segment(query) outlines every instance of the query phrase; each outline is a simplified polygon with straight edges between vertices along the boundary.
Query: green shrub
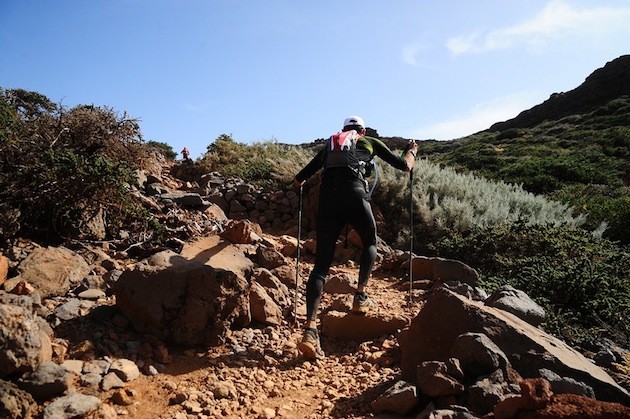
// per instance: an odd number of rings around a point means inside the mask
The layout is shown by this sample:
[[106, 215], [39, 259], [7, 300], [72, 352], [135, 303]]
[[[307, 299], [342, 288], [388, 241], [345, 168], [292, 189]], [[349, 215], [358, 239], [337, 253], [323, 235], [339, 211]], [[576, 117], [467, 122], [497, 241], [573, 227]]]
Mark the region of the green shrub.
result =
[[207, 147], [207, 152], [198, 163], [207, 171], [217, 171], [227, 176], [235, 176], [251, 183], [272, 188], [285, 188], [291, 181], [294, 175], [312, 158], [312, 154], [296, 146], [280, 144], [273, 140], [255, 143], [250, 145], [239, 143], [233, 140], [231, 136], [223, 134]]
[[506, 283], [524, 291], [545, 308], [549, 316], [545, 326], [550, 332], [576, 342], [597, 336], [611, 337], [621, 344], [630, 342], [630, 252], [606, 240], [597, 240], [585, 230], [541, 225], [530, 226], [521, 222], [507, 225], [476, 229], [465, 234], [456, 233], [435, 243], [432, 247], [440, 256], [459, 259], [479, 270], [485, 287], [490, 291]]
[[124, 114], [120, 115], [110, 108], [82, 105], [68, 110], [53, 104], [41, 94], [19, 90], [0, 90], [0, 103], [2, 107], [0, 154], [0, 238], [6, 239], [18, 234], [28, 237], [53, 241], [64, 238], [75, 238], [79, 233], [78, 227], [89, 217], [98, 212], [104, 215], [109, 237], [114, 236], [123, 225], [127, 231], [145, 232], [149, 225], [156, 226], [152, 216], [133, 200], [128, 186], [136, 181], [134, 174], [148, 157], [147, 148], [142, 142], [138, 122]]
[[[421, 250], [435, 239], [452, 232], [466, 232], [478, 227], [487, 227], [524, 220], [528, 225], [551, 224], [555, 225], [578, 226], [584, 222], [584, 216], [573, 216], [573, 210], [570, 206], [544, 198], [525, 191], [521, 186], [491, 181], [470, 173], [457, 173], [453, 169], [440, 167], [425, 160], [416, 161], [413, 184], [414, 214], [414, 234], [417, 239], [417, 244]], [[390, 225], [400, 235], [396, 240], [409, 235], [400, 226], [402, 220], [408, 219], [408, 206], [400, 203], [409, 202], [408, 182], [409, 176], [386, 165], [381, 165], [381, 176], [373, 200], [383, 211]]]
[[159, 152], [168, 160], [174, 160], [177, 156], [178, 153], [173, 150], [172, 146], [164, 142], [160, 142], [151, 140], [151, 141], [146, 142], [147, 148], [154, 149]]

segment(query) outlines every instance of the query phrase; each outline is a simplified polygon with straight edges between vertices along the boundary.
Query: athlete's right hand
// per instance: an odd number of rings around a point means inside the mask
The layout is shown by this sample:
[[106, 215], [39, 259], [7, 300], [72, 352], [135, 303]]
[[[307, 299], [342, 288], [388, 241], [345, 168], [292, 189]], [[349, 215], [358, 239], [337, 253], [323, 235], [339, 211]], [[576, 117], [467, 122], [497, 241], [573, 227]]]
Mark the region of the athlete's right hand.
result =
[[302, 186], [304, 184], [303, 180], [301, 183], [297, 178], [294, 178], [293, 181], [294, 186], [298, 188]]

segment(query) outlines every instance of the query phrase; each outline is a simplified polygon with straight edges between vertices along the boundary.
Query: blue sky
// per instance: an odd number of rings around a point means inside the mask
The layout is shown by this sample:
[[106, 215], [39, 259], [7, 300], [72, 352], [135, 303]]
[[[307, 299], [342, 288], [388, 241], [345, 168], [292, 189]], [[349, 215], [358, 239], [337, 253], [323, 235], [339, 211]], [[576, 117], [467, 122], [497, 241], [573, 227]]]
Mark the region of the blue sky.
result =
[[546, 100], [552, 93], [572, 90], [592, 72], [618, 56], [630, 53], [630, 1], [626, 0], [474, 0], [413, 1], [391, 0], [336, 1], [260, 0], [56, 0], [0, 0], [0, 87], [34, 90], [68, 107], [84, 104], [108, 106], [139, 119], [145, 140], [165, 141], [179, 152], [186, 145], [197, 158], [219, 134], [231, 134], [239, 142], [274, 140], [287, 143], [301, 143], [324, 137], [339, 129], [345, 116], [360, 115], [383, 136], [446, 140], [473, 134]]

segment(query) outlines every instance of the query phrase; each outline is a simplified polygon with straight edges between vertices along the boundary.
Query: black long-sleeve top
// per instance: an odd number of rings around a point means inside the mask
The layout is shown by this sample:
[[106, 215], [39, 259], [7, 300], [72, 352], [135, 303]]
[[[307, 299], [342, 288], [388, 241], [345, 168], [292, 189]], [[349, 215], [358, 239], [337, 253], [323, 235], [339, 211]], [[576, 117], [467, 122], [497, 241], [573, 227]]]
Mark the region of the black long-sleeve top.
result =
[[[364, 136], [358, 140], [356, 147], [356, 156], [362, 161], [369, 162], [373, 156], [377, 156], [395, 168], [402, 170], [407, 170], [407, 164], [404, 159], [394, 154], [381, 140], [372, 137]], [[334, 167], [325, 170], [322, 176], [322, 186], [333, 183], [335, 184], [344, 183], [353, 183], [358, 180], [362, 181], [352, 169], [348, 167]], [[295, 177], [299, 182], [303, 182], [309, 178], [324, 166], [326, 159], [327, 147], [324, 146], [314, 157]]]

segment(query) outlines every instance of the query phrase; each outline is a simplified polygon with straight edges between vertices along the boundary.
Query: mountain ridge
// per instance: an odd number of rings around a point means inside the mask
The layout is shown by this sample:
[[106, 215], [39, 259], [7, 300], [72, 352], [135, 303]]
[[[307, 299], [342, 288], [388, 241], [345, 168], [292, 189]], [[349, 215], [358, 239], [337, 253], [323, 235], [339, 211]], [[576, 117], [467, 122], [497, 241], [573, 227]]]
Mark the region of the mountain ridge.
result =
[[630, 55], [623, 55], [609, 62], [603, 67], [596, 70], [588, 76], [582, 84], [576, 88], [567, 92], [554, 93], [544, 102], [522, 112], [514, 118], [493, 124], [487, 131], [494, 132], [501, 131], [512, 128], [528, 128], [550, 119], [560, 119], [569, 115], [587, 112], [601, 104], [625, 95], [630, 95]]

